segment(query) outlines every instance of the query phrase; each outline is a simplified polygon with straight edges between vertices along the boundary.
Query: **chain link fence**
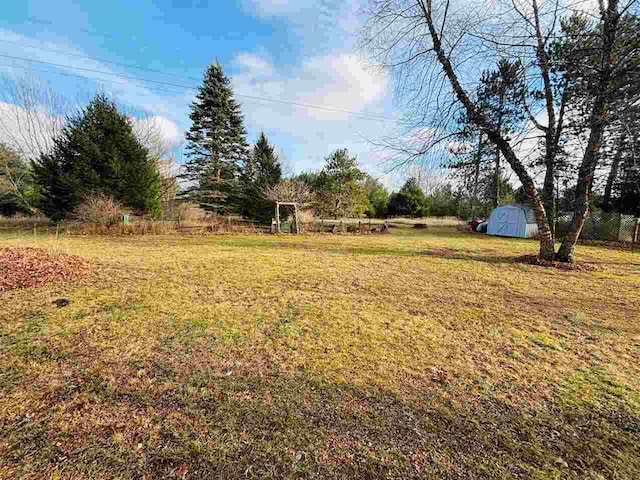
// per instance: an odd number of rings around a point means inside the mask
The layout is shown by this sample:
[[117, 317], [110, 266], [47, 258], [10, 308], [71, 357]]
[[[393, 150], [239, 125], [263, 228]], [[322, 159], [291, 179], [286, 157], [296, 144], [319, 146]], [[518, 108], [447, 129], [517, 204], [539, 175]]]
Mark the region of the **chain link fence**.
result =
[[[585, 222], [580, 238], [586, 240], [596, 240], [627, 243], [636, 243], [640, 242], [639, 234], [640, 226], [640, 220], [631, 215], [626, 215], [618, 213], [606, 212], [592, 212], [586, 217]], [[557, 229], [561, 237], [568, 232], [570, 223], [573, 217], [572, 213], [564, 212], [559, 215], [557, 223]]]

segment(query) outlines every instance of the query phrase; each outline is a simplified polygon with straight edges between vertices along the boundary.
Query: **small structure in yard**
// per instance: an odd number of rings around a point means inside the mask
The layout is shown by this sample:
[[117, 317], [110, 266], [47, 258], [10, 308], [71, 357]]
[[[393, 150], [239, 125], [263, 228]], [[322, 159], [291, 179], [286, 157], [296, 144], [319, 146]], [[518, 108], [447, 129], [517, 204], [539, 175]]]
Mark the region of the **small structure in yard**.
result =
[[[295, 233], [300, 234], [299, 221], [298, 206], [297, 202], [282, 202], [276, 201], [275, 219], [272, 223], [272, 229], [274, 229], [276, 233], [282, 233], [282, 223], [280, 217], [280, 206], [290, 206], [294, 207], [294, 211]], [[290, 227], [288, 229], [290, 232]]]
[[535, 236], [538, 232], [538, 228], [535, 219], [533, 209], [528, 206], [520, 204], [508, 204], [497, 207], [493, 210], [488, 220], [487, 233], [491, 235], [524, 238], [530, 238]]

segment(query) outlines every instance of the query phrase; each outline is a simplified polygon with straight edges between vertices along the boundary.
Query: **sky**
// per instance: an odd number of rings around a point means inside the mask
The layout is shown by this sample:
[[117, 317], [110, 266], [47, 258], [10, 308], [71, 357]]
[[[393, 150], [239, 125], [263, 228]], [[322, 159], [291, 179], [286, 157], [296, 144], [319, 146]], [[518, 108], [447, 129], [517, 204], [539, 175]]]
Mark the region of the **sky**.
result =
[[[165, 138], [180, 152], [185, 130], [190, 126], [189, 107], [206, 66], [219, 60], [230, 79], [244, 115], [250, 144], [262, 130], [282, 154], [285, 166], [292, 172], [321, 168], [327, 155], [336, 148], [348, 148], [367, 171], [381, 178], [388, 187], [397, 186], [402, 178], [400, 173], [388, 174], [380, 153], [368, 140], [382, 137], [394, 129], [399, 112], [394, 111], [391, 84], [384, 75], [371, 69], [358, 54], [356, 46], [359, 27], [358, 0], [55, 0], [19, 0], [5, 3], [0, 24], [0, 72], [12, 75], [37, 75], [66, 97], [82, 103], [99, 89], [111, 94], [132, 111], [156, 118]], [[290, 102], [323, 107], [315, 108], [296, 106]]]

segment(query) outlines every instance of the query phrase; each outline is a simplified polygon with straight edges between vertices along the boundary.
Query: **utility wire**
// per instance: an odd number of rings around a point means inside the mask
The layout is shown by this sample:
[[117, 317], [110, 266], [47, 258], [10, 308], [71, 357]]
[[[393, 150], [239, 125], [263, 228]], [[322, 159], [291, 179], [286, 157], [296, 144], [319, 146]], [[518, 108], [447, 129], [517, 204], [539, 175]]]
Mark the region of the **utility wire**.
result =
[[[51, 66], [58, 68], [65, 68], [128, 79], [189, 90], [198, 91], [198, 87], [136, 77], [112, 72], [107, 72], [75, 66], [43, 61], [22, 57], [0, 54], [0, 57], [16, 60], [23, 61]], [[264, 97], [240, 94], [234, 93], [234, 96], [249, 99], [296, 106], [304, 108], [315, 109], [352, 115], [375, 120], [384, 121], [399, 122], [394, 118], [375, 114], [350, 111], [333, 107], [308, 104]], [[149, 86], [137, 84], [136, 86], [147, 88]], [[85, 76], [73, 75], [82, 78], [91, 78]], [[128, 84], [124, 82], [116, 82], [114, 83]], [[58, 73], [49, 71], [48, 73]], [[98, 79], [104, 81], [104, 79]]]
[[[371, 120], [386, 122], [400, 123], [398, 119], [393, 118], [323, 106], [307, 104], [264, 97], [239, 94], [234, 93], [234, 96], [244, 98], [250, 100], [263, 101], [295, 106], [303, 108], [315, 109], [332, 112], [343, 113]], [[125, 82], [111, 79], [107, 79], [92, 77], [70, 73], [48, 70], [40, 70], [13, 64], [0, 64], [0, 66], [29, 70], [83, 79], [144, 88], [153, 91], [172, 93], [183, 93], [179, 91], [156, 87], [151, 87], [145, 84]], [[0, 57], [48, 65], [60, 68], [68, 68], [100, 74], [115, 76], [122, 78], [160, 84], [194, 91], [198, 91], [198, 88], [194, 87], [166, 82], [162, 82], [108, 72], [101, 71], [59, 64], [0, 54]]]
[[[10, 43], [31, 48], [59, 53], [66, 55], [78, 57], [128, 68], [132, 68], [174, 77], [201, 82], [202, 79], [149, 68], [131, 64], [121, 63], [84, 55], [68, 53], [58, 49], [42, 48], [38, 46], [26, 45], [22, 43], [4, 40], [0, 40], [0, 42]], [[352, 112], [334, 107], [328, 106], [301, 104], [294, 102], [287, 103], [307, 108], [313, 108], [330, 109], [327, 111], [333, 111], [361, 116], [369, 116], [378, 117], [393, 122], [399, 123], [399, 119], [395, 118], [387, 117], [382, 114], [378, 114], [373, 112]], [[84, 29], [80, 28], [75, 30], [91, 35], [98, 36], [104, 38], [118, 39], [118, 37], [110, 34], [106, 34], [95, 30]], [[46, 19], [30, 16], [25, 20], [31, 23], [54, 26], [56, 22]], [[277, 99], [259, 97], [259, 99], [281, 103], [285, 102]], [[256, 97], [236, 94], [236, 96], [255, 99]], [[137, 37], [129, 37], [130, 39], [139, 43]], [[144, 82], [149, 80], [142, 79]], [[184, 87], [188, 89], [193, 87]]]
[[181, 91], [173, 90], [156, 87], [151, 87], [147, 85], [127, 82], [109, 79], [104, 79], [65, 72], [37, 69], [26, 66], [7, 63], [0, 63], [1, 67], [17, 68], [28, 71], [33, 71], [41, 73], [47, 73], [81, 79], [86, 80], [90, 80], [114, 84], [131, 86], [143, 88], [152, 91], [172, 93], [177, 94], [185, 92]]
[[131, 68], [154, 73], [200, 82], [203, 79], [173, 73], [160, 70], [143, 67], [134, 64], [122, 63], [98, 58], [64, 51], [59, 49], [49, 48], [33, 45], [26, 44], [22, 42], [0, 39], [0, 43], [10, 44], [42, 51], [45, 51], [62, 54], [62, 55], [80, 58], [96, 61], [102, 63], [114, 65], [127, 68]]

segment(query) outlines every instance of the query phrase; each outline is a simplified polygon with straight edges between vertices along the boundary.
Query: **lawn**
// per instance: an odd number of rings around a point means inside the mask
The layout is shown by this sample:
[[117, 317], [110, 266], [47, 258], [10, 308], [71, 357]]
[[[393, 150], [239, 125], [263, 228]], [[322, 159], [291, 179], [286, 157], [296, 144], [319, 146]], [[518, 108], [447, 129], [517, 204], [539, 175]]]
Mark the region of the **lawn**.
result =
[[[0, 478], [287, 478], [640, 479], [640, 253], [581, 245], [577, 252], [584, 268], [568, 271], [513, 262], [519, 256], [537, 251], [534, 241], [495, 238], [429, 226], [426, 230], [394, 229], [387, 235], [349, 236], [180, 236], [80, 237], [2, 233], [0, 247], [42, 247], [83, 257], [96, 267], [85, 279], [0, 293]], [[67, 298], [71, 304], [60, 309], [52, 302]]]

